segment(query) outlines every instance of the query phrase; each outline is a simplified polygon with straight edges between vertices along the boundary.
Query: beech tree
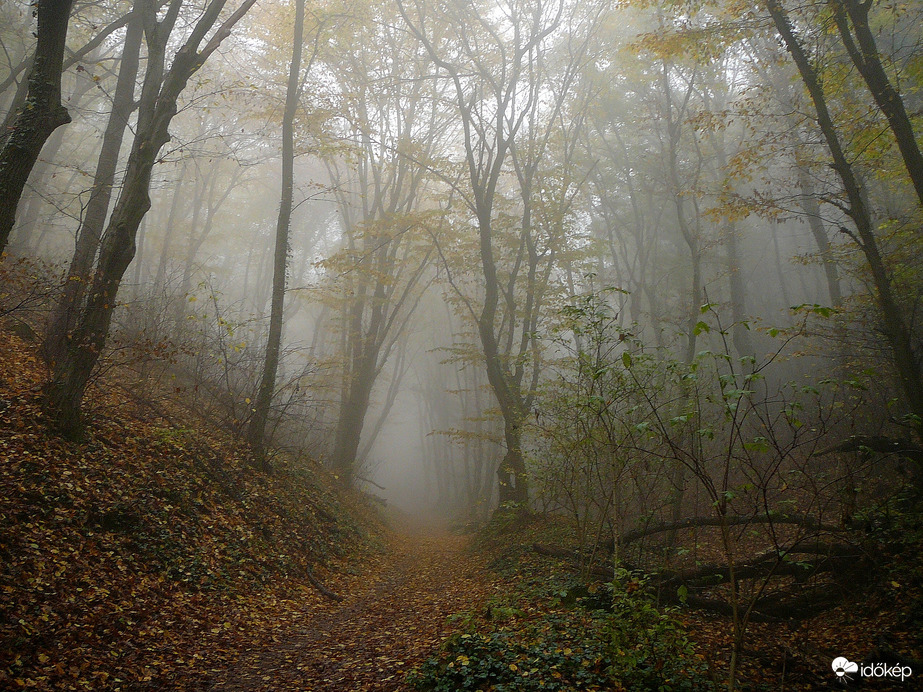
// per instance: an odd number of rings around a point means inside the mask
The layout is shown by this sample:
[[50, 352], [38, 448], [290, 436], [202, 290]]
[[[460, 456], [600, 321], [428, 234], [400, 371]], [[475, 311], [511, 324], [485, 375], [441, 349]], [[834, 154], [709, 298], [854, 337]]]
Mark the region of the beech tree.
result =
[[[366, 456], [379, 427], [366, 428], [373, 390], [404, 333], [430, 276], [426, 273], [433, 245], [429, 235], [433, 215], [423, 209], [430, 193], [428, 166], [443, 144], [444, 117], [437, 85], [426, 78], [429, 66], [419, 45], [401, 29], [374, 20], [376, 5], [334, 41], [328, 65], [336, 80], [340, 108], [328, 134], [336, 143], [330, 155], [324, 156], [338, 208], [344, 246], [324, 263], [332, 278], [333, 301], [340, 313], [340, 351], [341, 377], [339, 407], [330, 462], [345, 486], [353, 483], [362, 457]], [[392, 386], [385, 401], [385, 409], [396, 394]], [[400, 365], [395, 365], [397, 377], [401, 375]]]
[[157, 14], [157, 3], [153, 0], [144, 0], [143, 19], [148, 55], [147, 66], [139, 104], [139, 117], [119, 199], [111, 215], [103, 239], [95, 276], [63, 354], [55, 364], [51, 379], [45, 389], [45, 403], [54, 428], [66, 436], [80, 435], [83, 427], [80, 405], [88, 381], [105, 345], [122, 278], [135, 254], [135, 238], [142, 220], [150, 207], [149, 189], [152, 171], [162, 148], [170, 139], [169, 126], [178, 109], [178, 100], [192, 75], [218, 48], [256, 0], [245, 0], [222, 22], [218, 24], [226, 0], [214, 0], [207, 5], [192, 27], [191, 32], [173, 57], [170, 67], [166, 68], [167, 49], [183, 4], [182, 0], [173, 0], [160, 20]]
[[302, 74], [301, 66], [303, 50], [305, 18], [305, 0], [296, 0], [291, 57], [282, 124], [282, 162], [280, 207], [276, 225], [269, 332], [261, 378], [246, 436], [259, 464], [265, 472], [270, 469], [266, 455], [265, 440], [265, 430], [275, 386], [281, 345], [287, 269], [289, 228], [293, 204], [294, 176], [294, 122], [301, 94]]
[[798, 35], [788, 12], [779, 0], [767, 0], [765, 6], [795, 65], [814, 106], [816, 121], [832, 159], [832, 167], [839, 178], [846, 198], [843, 210], [853, 224], [854, 230], [843, 228], [844, 232], [851, 236], [867, 261], [886, 339], [891, 350], [893, 362], [909, 409], [914, 419], [913, 426], [918, 436], [923, 438], [923, 375], [914, 337], [894, 288], [893, 279], [879, 244], [872, 210], [854, 166], [843, 144], [841, 135], [832, 113], [820, 74]]
[[904, 99], [886, 71], [871, 25], [870, 14], [874, 3], [869, 0], [829, 0], [827, 4], [834, 18], [839, 35], [845, 49], [879, 108], [886, 118], [921, 206], [923, 206], [923, 158], [913, 124], [905, 106]]
[[[576, 6], [562, 0], [528, 3], [511, 0], [493, 8], [476, 4], [434, 8], [418, 1], [398, 3], [404, 23], [423, 46], [451, 90], [463, 161], [462, 184], [453, 187], [476, 224], [483, 294], [478, 308], [469, 300], [466, 308], [476, 323], [488, 379], [502, 413], [506, 451], [497, 469], [500, 502], [524, 505], [529, 499], [528, 476], [523, 449], [523, 422], [529, 410], [538, 373], [538, 356], [535, 329], [547, 304], [543, 289], [555, 263], [554, 241], [541, 248], [533, 215], [542, 187], [537, 183], [538, 173], [559, 125], [564, 122], [563, 99], [586, 57], [587, 37], [597, 24], [600, 9], [595, 5]], [[512, 189], [518, 201], [518, 238], [506, 254], [497, 241], [508, 220], [504, 190]], [[573, 193], [571, 185], [558, 185], [560, 209], [566, 209]], [[559, 63], [552, 66], [554, 52]]]
[[128, 17], [128, 24], [119, 65], [119, 74], [113, 97], [112, 106], [98, 157], [93, 185], [76, 239], [75, 248], [62, 293], [46, 333], [42, 351], [46, 362], [53, 363], [63, 355], [68, 333], [71, 329], [94, 263], [111, 201], [119, 155], [130, 116], [135, 107], [134, 98], [143, 36], [142, 3], [136, 2]]

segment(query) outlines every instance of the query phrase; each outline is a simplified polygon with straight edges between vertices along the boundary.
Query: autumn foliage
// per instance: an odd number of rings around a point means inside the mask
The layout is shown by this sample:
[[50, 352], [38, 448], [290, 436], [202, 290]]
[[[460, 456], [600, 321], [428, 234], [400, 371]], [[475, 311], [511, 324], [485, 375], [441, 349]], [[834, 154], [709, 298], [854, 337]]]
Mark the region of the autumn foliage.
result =
[[304, 612], [332, 607], [310, 583], [309, 574], [332, 589], [347, 589], [359, 578], [353, 565], [359, 553], [368, 555], [378, 528], [368, 511], [336, 494], [321, 470], [309, 464], [282, 464], [271, 477], [255, 473], [243, 454], [222, 437], [188, 427], [174, 427], [155, 419], [137, 417], [124, 401], [112, 400], [93, 423], [86, 443], [70, 443], [48, 434], [38, 400], [38, 390], [45, 375], [34, 346], [1, 329], [2, 370], [0, 388], [0, 687], [51, 689], [119, 689], [142, 684], [155, 690], [204, 686], [215, 670], [223, 670], [244, 650], [280, 636]]

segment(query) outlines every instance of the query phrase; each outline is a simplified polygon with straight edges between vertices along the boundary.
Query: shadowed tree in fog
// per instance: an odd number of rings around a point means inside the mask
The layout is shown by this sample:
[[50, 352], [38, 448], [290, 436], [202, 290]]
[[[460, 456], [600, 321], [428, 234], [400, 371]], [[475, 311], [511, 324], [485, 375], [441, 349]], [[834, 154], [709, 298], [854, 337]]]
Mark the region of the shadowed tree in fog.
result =
[[301, 93], [301, 67], [305, 18], [305, 0], [295, 0], [295, 11], [292, 50], [282, 124], [282, 162], [280, 207], [276, 225], [269, 331], [260, 384], [254, 403], [247, 433], [247, 437], [258, 463], [264, 471], [271, 470], [266, 456], [265, 430], [272, 398], [275, 389], [282, 335], [287, 265], [289, 249], [289, 228], [293, 204], [294, 174], [294, 121]]
[[[535, 331], [547, 302], [544, 294], [558, 250], [554, 231], [533, 219], [543, 190], [539, 183], [539, 171], [559, 138], [568, 138], [569, 124], [563, 114], [565, 96], [585, 58], [586, 38], [598, 18], [595, 5], [576, 6], [561, 0], [528, 3], [512, 0], [494, 8], [478, 4], [432, 8], [417, 0], [399, 3], [402, 18], [450, 86], [463, 162], [456, 190], [476, 223], [483, 294], [479, 309], [469, 302], [467, 307], [476, 323], [487, 375], [503, 416], [506, 453], [497, 467], [500, 502], [526, 503], [529, 496], [527, 471], [522, 446], [522, 424], [529, 410], [539, 365]], [[557, 180], [559, 212], [567, 207], [573, 192], [569, 184]], [[514, 222], [505, 207], [507, 186], [519, 204]], [[504, 252], [498, 239], [503, 232], [515, 239]], [[556, 182], [549, 176], [546, 190], [554, 189]], [[539, 246], [542, 233], [547, 235], [543, 248]]]
[[89, 280], [110, 205], [120, 151], [130, 115], [135, 107], [134, 97], [143, 36], [142, 3], [137, 1], [131, 10], [119, 65], [118, 76], [109, 117], [98, 156], [93, 185], [76, 238], [75, 248], [62, 293], [47, 331], [42, 351], [46, 362], [52, 364], [64, 354], [67, 336], [73, 327]]
[[427, 231], [433, 215], [421, 208], [428, 196], [428, 165], [440, 143], [445, 120], [432, 80], [426, 79], [427, 64], [418, 45], [401, 30], [375, 20], [379, 7], [373, 5], [362, 26], [352, 26], [335, 43], [329, 66], [338, 83], [341, 122], [330, 122], [331, 136], [341, 141], [341, 149], [325, 159], [339, 208], [344, 247], [324, 264], [333, 278], [333, 295], [341, 314], [341, 360], [342, 374], [339, 410], [330, 461], [344, 485], [353, 483], [362, 433], [376, 383], [412, 316], [425, 284], [431, 244]]
[[[152, 0], [144, 0], [144, 29], [148, 52], [147, 66], [139, 104], [138, 120], [119, 199], [112, 213], [103, 240], [95, 276], [64, 353], [55, 364], [51, 380], [46, 387], [46, 405], [56, 429], [67, 435], [81, 434], [82, 426], [80, 404], [88, 381], [105, 344], [121, 280], [135, 253], [135, 238], [142, 220], [150, 207], [149, 189], [152, 171], [162, 148], [170, 139], [169, 126], [177, 111], [177, 102], [192, 75], [218, 48], [234, 26], [256, 1], [246, 0], [213, 31], [226, 0], [213, 0], [200, 15], [186, 40], [174, 55], [170, 68], [166, 69], [167, 48], [182, 6], [182, 0], [173, 0], [162, 19], [158, 20], [156, 3]], [[209, 32], [211, 36], [204, 46], [199, 48]]]
[[880, 110], [884, 115], [892, 132], [919, 202], [923, 207], [923, 158], [911, 120], [900, 92], [889, 77], [883, 63], [870, 19], [870, 13], [874, 3], [867, 0], [829, 0], [826, 4], [831, 12], [844, 47]]
[[832, 166], [841, 182], [847, 200], [843, 210], [853, 224], [855, 231], [844, 228], [861, 250], [868, 264], [886, 338], [891, 350], [894, 365], [909, 409], [915, 419], [913, 426], [918, 436], [923, 437], [923, 379], [915, 339], [894, 289], [893, 276], [887, 265], [878, 240], [872, 209], [844, 145], [828, 101], [823, 82], [817, 69], [796, 32], [788, 12], [778, 0], [767, 0], [765, 5], [797, 68], [802, 81], [814, 105], [816, 120], [832, 159]]
[[30, 69], [27, 100], [17, 115], [11, 131], [6, 137], [0, 156], [0, 256], [4, 252], [15, 221], [17, 207], [30, 173], [47, 139], [55, 129], [70, 122], [70, 115], [61, 101], [61, 84], [67, 28], [73, 0], [43, 0], [37, 3], [36, 13], [38, 18], [37, 43]]

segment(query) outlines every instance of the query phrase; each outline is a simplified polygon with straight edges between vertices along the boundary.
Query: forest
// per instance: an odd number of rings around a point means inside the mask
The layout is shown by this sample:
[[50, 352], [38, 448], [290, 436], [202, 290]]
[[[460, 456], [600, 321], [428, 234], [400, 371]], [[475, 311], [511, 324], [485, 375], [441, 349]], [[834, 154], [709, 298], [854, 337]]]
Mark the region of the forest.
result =
[[149, 690], [912, 690], [923, 676], [923, 324], [923, 1], [848, 0], [0, 0], [0, 520], [0, 689]]

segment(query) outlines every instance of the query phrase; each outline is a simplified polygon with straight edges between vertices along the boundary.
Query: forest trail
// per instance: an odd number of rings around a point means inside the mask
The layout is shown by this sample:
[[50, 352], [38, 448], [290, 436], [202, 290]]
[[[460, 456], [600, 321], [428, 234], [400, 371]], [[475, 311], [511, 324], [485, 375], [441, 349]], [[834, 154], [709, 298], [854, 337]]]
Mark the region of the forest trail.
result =
[[208, 690], [330, 690], [408, 690], [404, 680], [407, 672], [437, 650], [439, 643], [453, 628], [446, 618], [454, 613], [481, 609], [492, 591], [491, 581], [480, 559], [466, 550], [469, 538], [453, 535], [436, 526], [404, 525], [394, 537], [390, 550], [375, 573], [367, 576], [360, 591], [343, 595], [344, 599], [335, 609], [318, 613], [305, 613], [304, 623], [280, 643], [245, 652], [231, 669], [213, 676]]

